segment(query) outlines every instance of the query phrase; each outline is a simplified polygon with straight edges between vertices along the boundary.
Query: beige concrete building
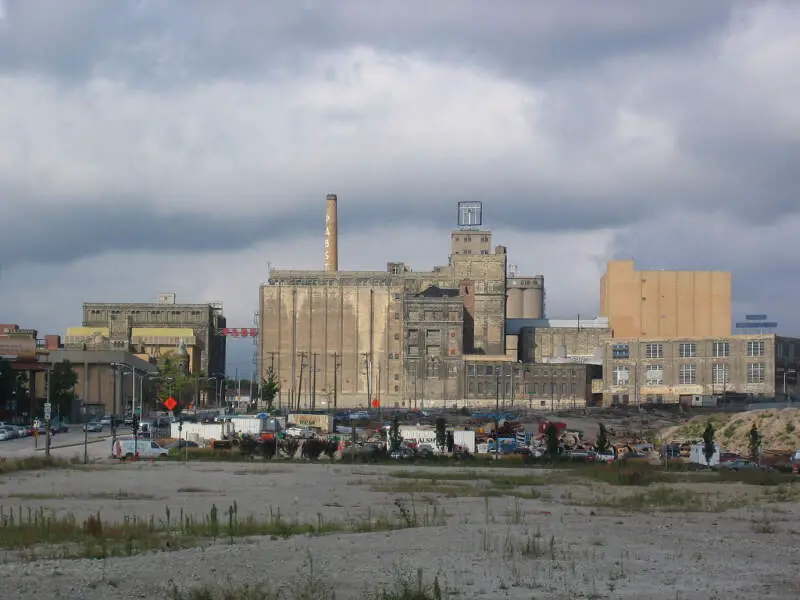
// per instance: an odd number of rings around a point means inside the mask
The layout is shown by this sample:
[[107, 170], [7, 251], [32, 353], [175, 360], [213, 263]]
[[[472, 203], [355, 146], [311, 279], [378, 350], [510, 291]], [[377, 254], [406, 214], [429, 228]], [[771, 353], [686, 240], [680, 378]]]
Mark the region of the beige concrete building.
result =
[[83, 303], [83, 326], [69, 328], [63, 341], [66, 348], [76, 350], [120, 350], [129, 351], [147, 361], [173, 354], [182, 343], [188, 352], [188, 371], [194, 373], [204, 372], [209, 376], [225, 372], [226, 339], [221, 333], [226, 324], [221, 303], [189, 304], [178, 304], [174, 293], [159, 294], [158, 301], [153, 303]]
[[601, 317], [594, 318], [558, 319], [509, 319], [507, 323], [507, 337], [518, 336], [518, 359], [524, 363], [544, 363], [565, 360], [572, 362], [601, 364], [604, 342], [612, 337], [608, 319]]
[[[147, 377], [157, 375], [158, 370], [157, 366], [123, 350], [96, 350], [52, 349], [41, 355], [40, 362], [47, 369], [58, 363], [69, 362], [76, 373], [77, 382], [73, 390], [76, 396], [76, 400], [70, 415], [60, 415], [65, 419], [77, 422], [106, 414], [124, 415], [132, 413], [134, 394], [137, 408], [142, 408], [145, 415], [155, 408], [153, 392], [153, 381]], [[41, 406], [47, 399], [46, 373], [41, 371], [36, 374], [37, 405]], [[121, 369], [112, 367], [112, 363], [120, 363], [131, 366]], [[79, 408], [85, 403], [88, 414], [82, 415]], [[136, 375], [132, 376], [130, 367], [136, 369]]]
[[690, 403], [697, 397], [735, 397], [761, 399], [771, 399], [782, 394], [783, 370], [794, 373], [794, 377], [787, 376], [787, 393], [797, 393], [796, 367], [800, 365], [800, 341], [769, 335], [728, 335], [716, 337], [653, 338], [627, 339], [616, 338], [605, 341], [603, 371], [604, 376], [603, 401], [604, 405], [635, 405], [649, 403]]
[[[458, 289], [443, 289], [433, 286], [416, 294], [407, 295], [404, 302], [405, 328], [405, 379], [403, 383], [406, 392], [403, 396], [410, 399], [409, 406], [418, 406], [420, 399], [441, 400], [452, 405], [463, 397], [463, 322], [464, 305]], [[401, 392], [400, 386], [395, 382], [394, 393]]]
[[[335, 271], [331, 252], [323, 271], [270, 270], [268, 282], [260, 287], [260, 372], [264, 378], [271, 367], [282, 385], [279, 400], [283, 405], [324, 407], [364, 405], [377, 398], [386, 406], [408, 406], [422, 394], [435, 399], [448, 399], [461, 393], [460, 377], [451, 375], [451, 364], [459, 354], [505, 355], [505, 326], [507, 258], [505, 246], [492, 247], [492, 232], [466, 228], [452, 233], [449, 264], [427, 271], [415, 272], [403, 262], [389, 262], [385, 271]], [[422, 357], [427, 355], [428, 345], [416, 360], [408, 357], [408, 337], [417, 322], [418, 335], [428, 335], [433, 323], [441, 323], [440, 333], [450, 332], [455, 324], [449, 318], [460, 304], [461, 326], [457, 355], [449, 354], [451, 348], [442, 341], [437, 368], [422, 367]], [[325, 249], [338, 248], [336, 202], [326, 202]], [[413, 305], [421, 303], [448, 304], [440, 310], [449, 317], [441, 321], [419, 320]], [[444, 298], [425, 297], [426, 289], [449, 290]]]
[[731, 272], [713, 271], [673, 271], [659, 270], [637, 271], [632, 260], [608, 261], [606, 273], [602, 276], [600, 286], [600, 315], [608, 318], [614, 338], [665, 338], [730, 336], [731, 332]]

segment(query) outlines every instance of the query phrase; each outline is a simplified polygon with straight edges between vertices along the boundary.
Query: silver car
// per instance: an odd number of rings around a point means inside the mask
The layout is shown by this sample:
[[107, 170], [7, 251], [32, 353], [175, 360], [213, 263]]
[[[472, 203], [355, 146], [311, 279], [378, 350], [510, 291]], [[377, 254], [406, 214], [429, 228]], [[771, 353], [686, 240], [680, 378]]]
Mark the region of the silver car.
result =
[[7, 440], [14, 439], [19, 437], [18, 433], [16, 429], [6, 425], [4, 426], [0, 426], [0, 440]]

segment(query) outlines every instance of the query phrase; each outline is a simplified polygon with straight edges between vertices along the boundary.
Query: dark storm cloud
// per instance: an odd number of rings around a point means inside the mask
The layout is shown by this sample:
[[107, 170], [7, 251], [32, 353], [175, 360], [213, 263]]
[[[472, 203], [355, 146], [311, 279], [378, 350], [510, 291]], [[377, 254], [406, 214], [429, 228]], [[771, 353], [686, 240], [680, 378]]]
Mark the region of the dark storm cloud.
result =
[[546, 77], [564, 70], [588, 68], [614, 57], [685, 49], [725, 26], [737, 1], [699, 2], [692, 0], [643, 0], [634, 4], [623, 0], [609, 0], [589, 9], [586, 3], [513, 0], [490, 2], [484, 0], [395, 2], [387, 0], [341, 0], [333, 3], [326, 0], [233, 0], [227, 3], [209, 0], [172, 0], [168, 2], [103, 0], [8, 0], [8, 27], [0, 36], [0, 71], [33, 70], [67, 80], [79, 81], [93, 74], [125, 78], [143, 85], [166, 85], [198, 78], [264, 76], [280, 66], [298, 64], [322, 50], [335, 50], [362, 44], [384, 50], [420, 54], [430, 57], [484, 66], [511, 76], [531, 78]]
[[[37, 222], [36, 229], [9, 229], [0, 238], [0, 252], [6, 269], [23, 264], [68, 264], [78, 260], [117, 251], [146, 252], [241, 250], [262, 242], [279, 241], [290, 243], [298, 236], [319, 234], [321, 244], [324, 225], [324, 203], [318, 198], [305, 203], [305, 209], [276, 213], [231, 214], [221, 205], [218, 214], [211, 216], [180, 213], [159, 214], [149, 205], [127, 199], [117, 199], [106, 204], [71, 202], [44, 209], [15, 211], [21, 222]], [[517, 195], [511, 193], [512, 203], [497, 197], [487, 200], [478, 196], [471, 198], [484, 200], [484, 225], [541, 232], [585, 230], [634, 222], [636, 215], [624, 209], [616, 211], [601, 204], [577, 209], [576, 200], [566, 202], [552, 199], [522, 206]], [[339, 235], [424, 223], [426, 227], [455, 228], [457, 224], [457, 201], [465, 198], [430, 199], [427, 203], [409, 204], [399, 197], [380, 204], [364, 202], [365, 198], [351, 195], [342, 198], [339, 204]]]

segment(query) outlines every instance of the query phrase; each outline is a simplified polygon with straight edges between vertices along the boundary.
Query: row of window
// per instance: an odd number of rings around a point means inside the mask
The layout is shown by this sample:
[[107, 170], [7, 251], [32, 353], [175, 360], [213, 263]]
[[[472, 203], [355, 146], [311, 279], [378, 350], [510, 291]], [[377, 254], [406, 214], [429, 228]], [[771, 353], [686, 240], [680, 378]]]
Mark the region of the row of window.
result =
[[[524, 385], [518, 385], [514, 388], [517, 395], [542, 396], [558, 397], [573, 396], [577, 395], [577, 385], [573, 383], [570, 385], [563, 383], [559, 384], [555, 383], [550, 384], [546, 383], [539, 385], [535, 383], [528, 386], [527, 391]], [[472, 381], [468, 381], [468, 393], [473, 394], [483, 395], [487, 394], [491, 395], [498, 394], [506, 397], [510, 397], [512, 387], [510, 382], [506, 381], [504, 385], [498, 385], [490, 382]]]
[[[524, 371], [520, 369], [514, 369], [512, 365], [493, 365], [489, 364], [485, 365], [468, 363], [466, 367], [468, 376], [480, 376], [505, 375], [510, 376], [513, 368], [516, 374], [520, 374]], [[551, 372], [546, 370], [541, 371], [537, 370], [532, 373], [535, 376], [542, 376], [547, 377], [551, 376], [562, 377], [575, 377], [578, 372], [574, 369], [558, 369]]]
[[[489, 243], [489, 237], [487, 236], [480, 236], [480, 242], [483, 243]], [[463, 241], [467, 242], [471, 242], [472, 240], [472, 236], [470, 235], [464, 235], [463, 237]], [[458, 236], [454, 236], [453, 240], [457, 242], [459, 241], [459, 237]]]
[[[646, 366], [644, 374], [644, 385], [663, 385], [665, 380], [664, 375], [664, 366], [655, 364]], [[717, 363], [712, 365], [711, 376], [712, 385], [724, 385], [730, 383], [730, 371], [728, 363]], [[679, 385], [688, 385], [697, 383], [697, 364], [680, 364], [678, 372]], [[752, 384], [764, 383], [766, 376], [766, 365], [762, 363], [748, 363], [747, 368], [747, 383]], [[629, 367], [625, 365], [614, 366], [612, 373], [612, 381], [613, 385], [621, 386], [629, 384], [631, 376]]]
[[[751, 357], [756, 357], [765, 356], [765, 346], [764, 341], [757, 341], [751, 340], [746, 342], [746, 356]], [[652, 359], [664, 358], [664, 343], [647, 343], [645, 346], [645, 358]], [[721, 358], [731, 356], [731, 351], [730, 342], [724, 341], [719, 341], [712, 344], [712, 356]], [[681, 342], [678, 348], [680, 358], [690, 358], [697, 357], [697, 344], [694, 342]], [[629, 344], [614, 344], [612, 347], [612, 357], [615, 359], [630, 359], [630, 348]]]

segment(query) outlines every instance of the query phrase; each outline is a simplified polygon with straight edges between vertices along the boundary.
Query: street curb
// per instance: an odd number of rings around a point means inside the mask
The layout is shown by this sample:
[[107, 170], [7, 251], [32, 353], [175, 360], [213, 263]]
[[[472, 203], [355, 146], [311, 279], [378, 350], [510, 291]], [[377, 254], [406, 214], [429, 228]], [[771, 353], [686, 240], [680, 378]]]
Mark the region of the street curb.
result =
[[[50, 451], [58, 449], [80, 447], [85, 445], [84, 441], [83, 442], [76, 443], [58, 446], [50, 446]], [[109, 440], [110, 436], [103, 438], [90, 440], [85, 444], [93, 444]], [[42, 452], [46, 450], [45, 446], [40, 448], [35, 448], [35, 451]]]

